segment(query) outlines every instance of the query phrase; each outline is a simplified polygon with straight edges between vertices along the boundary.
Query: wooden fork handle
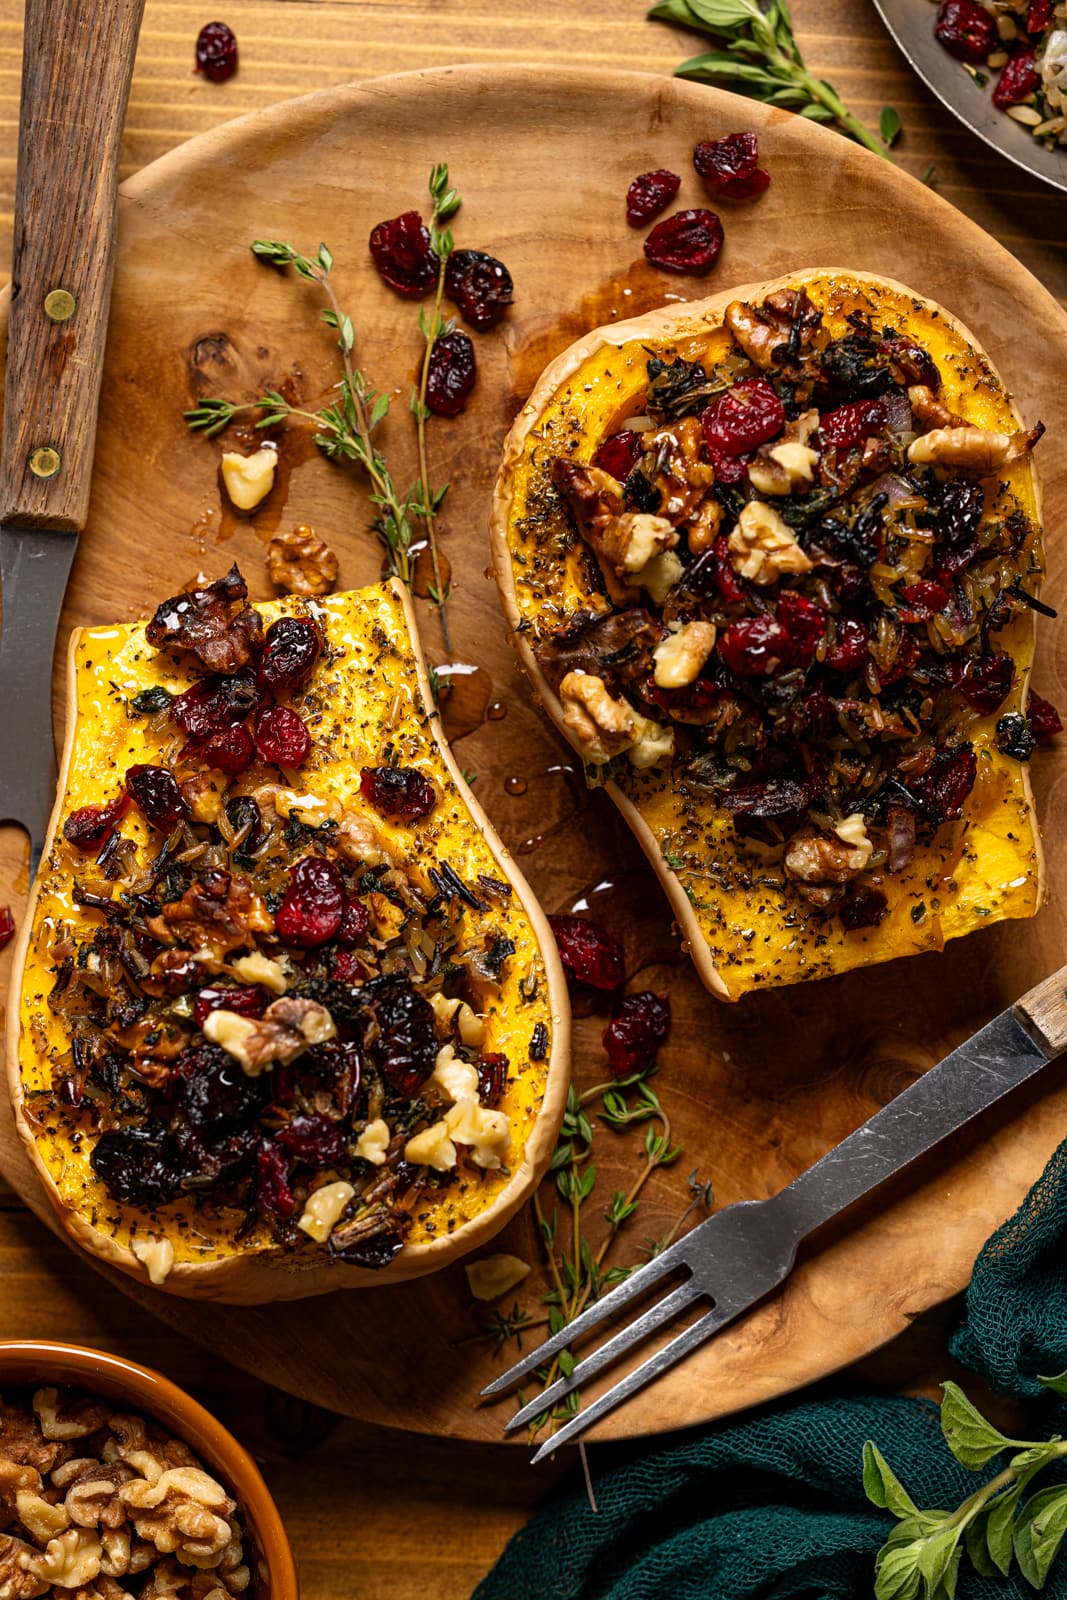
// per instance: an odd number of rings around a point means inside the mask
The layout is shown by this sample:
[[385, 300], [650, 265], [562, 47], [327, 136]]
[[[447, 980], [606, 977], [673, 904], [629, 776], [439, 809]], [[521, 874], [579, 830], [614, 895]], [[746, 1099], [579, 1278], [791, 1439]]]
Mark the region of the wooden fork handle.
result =
[[1013, 1008], [1020, 1021], [1052, 1057], [1067, 1050], [1067, 967], [1063, 967], [1037, 985], [1019, 1000]]
[[10, 315], [0, 466], [0, 521], [77, 533], [86, 522], [115, 248], [115, 212], [120, 145], [144, 0], [26, 0]]

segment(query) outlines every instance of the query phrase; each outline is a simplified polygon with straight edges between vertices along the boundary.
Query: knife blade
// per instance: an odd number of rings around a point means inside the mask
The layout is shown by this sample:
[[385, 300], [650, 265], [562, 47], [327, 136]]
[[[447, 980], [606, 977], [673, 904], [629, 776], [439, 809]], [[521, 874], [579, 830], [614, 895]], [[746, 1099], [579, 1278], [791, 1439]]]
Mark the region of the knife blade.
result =
[[26, 0], [12, 272], [0, 468], [0, 746], [4, 758], [0, 821], [20, 823], [29, 833], [31, 873], [38, 864], [55, 790], [55, 753], [51, 713], [51, 684], [56, 632], [78, 536], [86, 521], [113, 269], [119, 151], [144, 0], [51, 0], [48, 5]]

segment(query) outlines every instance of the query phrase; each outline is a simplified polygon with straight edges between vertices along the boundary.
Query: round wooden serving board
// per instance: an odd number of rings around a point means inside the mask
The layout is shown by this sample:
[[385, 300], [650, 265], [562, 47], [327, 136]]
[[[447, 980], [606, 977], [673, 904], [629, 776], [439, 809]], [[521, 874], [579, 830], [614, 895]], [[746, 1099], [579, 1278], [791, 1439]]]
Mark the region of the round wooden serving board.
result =
[[[613, 1260], [635, 1262], [641, 1239], [662, 1234], [685, 1203], [689, 1172], [714, 1181], [717, 1204], [774, 1193], [978, 1025], [1063, 961], [1067, 854], [1056, 848], [1067, 819], [1067, 744], [1035, 762], [1039, 805], [1051, 851], [1051, 902], [1033, 923], [999, 925], [934, 954], [724, 1006], [707, 996], [689, 968], [650, 870], [602, 795], [580, 796], [567, 772], [572, 763], [516, 673], [487, 569], [487, 512], [501, 439], [544, 364], [592, 324], [820, 263], [848, 265], [898, 278], [957, 313], [984, 343], [1028, 417], [1050, 429], [1037, 457], [1045, 482], [1053, 605], [1067, 597], [1067, 566], [1059, 531], [1067, 515], [1067, 324], [1051, 296], [1005, 251], [929, 190], [830, 131], [711, 90], [651, 76], [476, 67], [383, 79], [279, 106], [213, 132], [161, 160], [125, 185], [90, 525], [79, 550], [62, 626], [139, 617], [201, 568], [215, 576], [237, 558], [257, 597], [268, 594], [263, 544], [273, 531], [308, 522], [339, 551], [343, 587], [373, 581], [380, 567], [362, 485], [296, 433], [284, 440], [277, 488], [251, 523], [222, 512], [216, 473], [220, 444], [187, 434], [181, 412], [197, 394], [241, 398], [288, 378], [314, 407], [332, 380], [334, 353], [311, 288], [254, 261], [247, 247], [258, 236], [332, 248], [340, 297], [356, 318], [358, 356], [375, 382], [396, 392], [384, 439], [402, 483], [410, 465], [407, 399], [418, 352], [415, 308], [379, 284], [366, 249], [373, 224], [423, 202], [430, 163], [446, 159], [465, 202], [454, 224], [457, 243], [497, 253], [515, 276], [515, 305], [502, 329], [476, 338], [479, 384], [465, 416], [430, 429], [435, 480], [452, 479], [443, 545], [453, 568], [453, 661], [478, 670], [457, 674], [445, 715], [462, 765], [477, 774], [477, 793], [550, 911], [590, 905], [625, 941], [629, 987], [669, 991], [675, 1021], [656, 1084], [685, 1155], [655, 1174]], [[607, 1421], [603, 1435], [631, 1435], [698, 1422], [783, 1393], [864, 1355], [965, 1282], [980, 1243], [1015, 1207], [1067, 1129], [1067, 1076], [1052, 1066], [1039, 1087], [811, 1244], [784, 1291]], [[477, 1408], [477, 1390], [514, 1352], [483, 1341], [462, 1266], [425, 1281], [252, 1310], [191, 1304], [115, 1279], [116, 1286], [232, 1361], [325, 1406], [375, 1421], [465, 1438], [497, 1439], [508, 1407]], [[758, 203], [723, 207], [726, 247], [710, 280], [667, 277], [648, 267], [622, 201], [634, 174], [663, 165], [685, 174], [679, 205], [704, 204], [689, 158], [695, 141], [754, 126], [773, 183]], [[604, 1130], [597, 1135], [598, 1185], [589, 1216], [638, 1171], [635, 1140]], [[540, 1315], [540, 1244], [527, 1214], [499, 1242], [538, 1267], [514, 1298]], [[1067, 648], [1043, 622], [1035, 685], [1063, 703]], [[576, 1021], [578, 1080], [601, 1078], [603, 1014]], [[36, 1211], [44, 1204], [10, 1124], [0, 1134], [4, 1172]], [[430, 658], [446, 662], [436, 614], [419, 607]]]

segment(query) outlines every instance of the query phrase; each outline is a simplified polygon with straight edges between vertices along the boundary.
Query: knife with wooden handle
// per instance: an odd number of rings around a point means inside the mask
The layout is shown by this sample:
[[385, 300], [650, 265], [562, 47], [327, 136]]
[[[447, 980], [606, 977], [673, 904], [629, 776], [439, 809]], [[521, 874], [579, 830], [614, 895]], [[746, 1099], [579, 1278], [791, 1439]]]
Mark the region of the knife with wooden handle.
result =
[[120, 145], [144, 0], [26, 0], [12, 276], [0, 470], [0, 820], [19, 822], [29, 832], [31, 872], [36, 869], [55, 792], [55, 756], [51, 712], [51, 683], [56, 631], [78, 535], [86, 524], [115, 249], [115, 213]]

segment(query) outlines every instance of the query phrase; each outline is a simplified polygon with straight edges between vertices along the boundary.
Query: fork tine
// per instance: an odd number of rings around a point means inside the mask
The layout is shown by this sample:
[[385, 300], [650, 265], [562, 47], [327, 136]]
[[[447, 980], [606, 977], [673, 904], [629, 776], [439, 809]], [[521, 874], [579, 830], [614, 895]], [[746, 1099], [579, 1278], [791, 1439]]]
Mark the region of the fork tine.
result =
[[665, 1275], [686, 1264], [684, 1249], [688, 1239], [682, 1238], [643, 1267], [633, 1272], [622, 1282], [563, 1328], [521, 1359], [481, 1391], [483, 1397], [496, 1396], [513, 1387], [515, 1383], [604, 1320], [614, 1315], [623, 1305], [644, 1292]]
[[632, 1323], [621, 1329], [610, 1339], [575, 1366], [571, 1374], [558, 1380], [514, 1415], [504, 1426], [508, 1432], [520, 1427], [552, 1406], [560, 1398], [581, 1384], [660, 1326], [671, 1319], [705, 1292], [689, 1278]]
[[737, 1309], [715, 1307], [699, 1320], [576, 1415], [542, 1445], [532, 1459], [532, 1465], [545, 1458], [651, 1381], [667, 1371], [739, 1314]]

